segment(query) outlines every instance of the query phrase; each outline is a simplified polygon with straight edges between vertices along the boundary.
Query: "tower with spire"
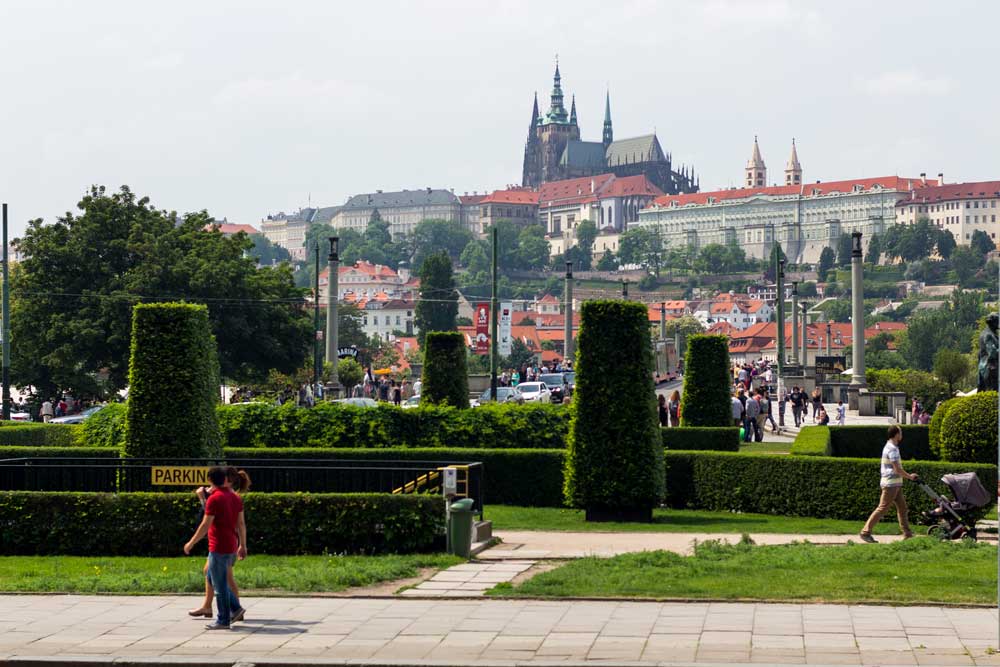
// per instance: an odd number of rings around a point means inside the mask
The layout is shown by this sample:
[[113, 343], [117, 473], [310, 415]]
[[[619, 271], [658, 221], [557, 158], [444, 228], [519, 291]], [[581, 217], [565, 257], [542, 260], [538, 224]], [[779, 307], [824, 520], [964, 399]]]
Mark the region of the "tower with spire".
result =
[[802, 181], [802, 168], [799, 162], [794, 137], [792, 141], [791, 153], [785, 169], [785, 185], [801, 185]]
[[522, 182], [525, 186], [536, 187], [543, 182], [561, 179], [559, 163], [569, 141], [578, 141], [580, 136], [574, 95], [571, 101], [571, 109], [568, 113], [564, 104], [564, 95], [561, 83], [561, 75], [557, 59], [553, 79], [549, 110], [543, 115], [537, 116], [537, 95], [533, 113], [528, 142], [526, 146]]
[[745, 187], [751, 188], [756, 187], [763, 187], [767, 185], [766, 168], [760, 152], [757, 137], [755, 134], [752, 155], [748, 161], [745, 170]]
[[613, 133], [610, 106], [610, 95], [609, 91], [606, 91], [606, 99], [605, 112], [603, 126], [602, 143], [605, 149], [605, 151], [613, 141]]

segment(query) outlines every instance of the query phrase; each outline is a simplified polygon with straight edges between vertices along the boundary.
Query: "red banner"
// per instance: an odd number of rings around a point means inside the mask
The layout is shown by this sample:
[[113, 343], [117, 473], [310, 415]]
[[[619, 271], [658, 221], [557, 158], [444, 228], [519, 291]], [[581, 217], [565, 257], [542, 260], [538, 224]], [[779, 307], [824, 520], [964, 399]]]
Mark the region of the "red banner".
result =
[[475, 318], [475, 347], [476, 353], [481, 355], [489, 353], [489, 315], [490, 309], [488, 303], [480, 303], [476, 305]]

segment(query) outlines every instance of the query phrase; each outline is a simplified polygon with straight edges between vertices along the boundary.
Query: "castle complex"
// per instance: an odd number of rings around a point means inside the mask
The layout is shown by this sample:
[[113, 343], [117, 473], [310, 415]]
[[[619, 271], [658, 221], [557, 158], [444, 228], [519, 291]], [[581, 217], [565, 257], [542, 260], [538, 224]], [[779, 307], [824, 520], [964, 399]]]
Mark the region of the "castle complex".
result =
[[581, 141], [574, 95], [569, 112], [565, 108], [559, 68], [557, 63], [555, 71], [549, 111], [540, 116], [536, 92], [524, 153], [522, 185], [533, 188], [547, 182], [611, 173], [619, 177], [643, 175], [658, 188], [667, 194], [693, 193], [699, 189], [693, 168], [673, 169], [671, 153], [664, 153], [655, 133], [618, 140], [614, 139], [610, 108], [610, 95], [606, 96], [602, 141]]

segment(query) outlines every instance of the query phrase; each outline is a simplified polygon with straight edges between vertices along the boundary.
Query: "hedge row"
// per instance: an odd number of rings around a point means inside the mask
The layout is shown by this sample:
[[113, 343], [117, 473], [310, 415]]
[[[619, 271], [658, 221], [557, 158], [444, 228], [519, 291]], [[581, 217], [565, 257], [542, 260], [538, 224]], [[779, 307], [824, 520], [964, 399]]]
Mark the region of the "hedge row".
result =
[[[182, 547], [196, 529], [202, 510], [191, 493], [132, 493], [128, 494], [0, 492], [0, 540], [4, 555], [50, 555], [61, 554], [85, 556], [111, 555], [174, 556], [182, 554]], [[374, 553], [411, 553], [439, 548], [444, 527], [444, 506], [442, 497], [423, 495], [357, 494], [248, 494], [244, 497], [250, 553], [277, 554]], [[203, 540], [197, 549], [203, 553], [207, 545]]]
[[663, 447], [668, 450], [701, 451], [723, 451], [738, 452], [740, 444], [739, 433], [740, 428], [732, 427], [685, 427], [681, 428], [661, 428], [661, 432]]
[[[672, 507], [853, 520], [863, 521], [871, 512], [878, 502], [880, 471], [876, 460], [811, 456], [755, 455], [708, 452], [666, 452], [668, 503]], [[907, 470], [918, 474], [940, 493], [951, 494], [939, 480], [944, 473], [975, 471], [986, 489], [996, 489], [997, 467], [993, 465], [915, 461], [906, 463]], [[934, 505], [916, 484], [905, 483], [904, 493], [914, 519]]]
[[790, 454], [800, 456], [828, 456], [830, 447], [830, 426], [806, 426], [800, 430], [790, 449]]
[[[887, 426], [869, 425], [857, 426], [830, 426], [830, 449], [828, 454], [835, 457], [880, 458], [887, 438]], [[900, 452], [903, 459], [934, 461], [940, 460], [931, 450], [929, 440], [929, 428], [925, 425], [901, 425], [903, 436]]]
[[40, 447], [66, 447], [81, 444], [80, 438], [81, 430], [79, 426], [70, 424], [18, 423], [12, 423], [0, 427], [0, 447], [15, 446]]

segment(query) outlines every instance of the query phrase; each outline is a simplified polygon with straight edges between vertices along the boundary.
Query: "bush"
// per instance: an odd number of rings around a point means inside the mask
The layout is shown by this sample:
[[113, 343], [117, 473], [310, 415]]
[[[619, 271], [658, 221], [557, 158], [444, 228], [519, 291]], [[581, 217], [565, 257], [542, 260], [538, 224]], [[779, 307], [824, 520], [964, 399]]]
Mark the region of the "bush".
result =
[[140, 458], [213, 458], [222, 454], [215, 408], [219, 395], [219, 369], [214, 339], [211, 334], [207, 308], [202, 305], [171, 303], [136, 304], [133, 314], [129, 383], [130, 387], [125, 425], [125, 456]]
[[81, 431], [80, 444], [92, 447], [111, 447], [120, 448], [124, 447], [126, 405], [119, 403], [107, 404], [107, 405], [86, 419], [80, 427]]
[[[0, 537], [5, 555], [176, 556], [197, 525], [202, 510], [192, 493], [129, 493], [125, 494], [30, 492], [0, 492]], [[279, 554], [368, 553], [406, 553], [430, 550], [439, 543], [444, 527], [444, 502], [441, 496], [377, 494], [327, 494], [249, 493], [244, 497], [250, 553]], [[206, 541], [202, 541], [198, 548], [204, 552]]]
[[732, 424], [730, 390], [731, 384], [728, 340], [724, 335], [692, 335], [688, 340], [684, 369], [681, 420], [682, 426], [728, 426]]
[[80, 431], [79, 425], [66, 424], [16, 423], [0, 426], [0, 447], [11, 446], [38, 447], [68, 447], [77, 444]]
[[790, 452], [791, 455], [807, 456], [830, 456], [830, 427], [826, 426], [807, 426], [800, 430], [793, 443]]
[[[734, 511], [864, 521], [874, 509], [879, 499], [879, 460], [712, 452], [667, 452], [666, 458], [668, 492], [666, 502], [671, 507], [724, 511]], [[997, 487], [997, 466], [916, 461], [907, 463], [906, 470], [916, 473], [940, 493], [952, 495], [939, 480], [944, 473], [975, 471], [987, 490]], [[904, 492], [913, 520], [934, 505], [916, 484], [904, 483]]]
[[421, 403], [447, 404], [460, 409], [469, 408], [469, 393], [467, 371], [467, 355], [464, 335], [458, 332], [428, 332], [425, 339], [424, 366], [422, 376]]
[[955, 405], [959, 398], [955, 398], [942, 402], [936, 409], [929, 423], [928, 432], [929, 446], [935, 458], [939, 459], [943, 458], [942, 456], [940, 440], [942, 424], [950, 408]]
[[930, 373], [918, 370], [890, 368], [879, 370], [869, 370], [866, 374], [866, 378], [872, 391], [905, 392], [908, 404], [914, 397], [930, 411], [940, 402], [949, 399], [948, 385]]
[[461, 410], [448, 406], [429, 405], [411, 409], [402, 409], [384, 403], [374, 408], [362, 408], [345, 404], [321, 403], [310, 409], [296, 407], [290, 404], [279, 406], [267, 403], [221, 406], [218, 411], [224, 446], [229, 447], [323, 447], [346, 448], [431, 447], [563, 448], [568, 430], [569, 412], [565, 406], [540, 403], [522, 405], [489, 403], [473, 410]]
[[940, 435], [940, 445], [943, 459], [950, 461], [963, 461], [983, 463], [996, 462], [998, 448], [997, 431], [998, 417], [997, 404], [998, 394], [993, 390], [958, 399], [947, 411], [942, 423]]
[[598, 511], [613, 510], [645, 512], [658, 505], [664, 493], [663, 454], [652, 376], [652, 352], [648, 328], [648, 309], [641, 303], [615, 301], [589, 301], [581, 307], [581, 323], [577, 346], [576, 379], [566, 461], [565, 497], [570, 505]]
[[669, 450], [702, 451], [725, 451], [738, 452], [740, 447], [739, 429], [734, 427], [685, 427], [683, 428], [661, 428], [661, 435], [664, 448]]
[[[887, 438], [887, 426], [869, 425], [828, 427], [830, 432], [830, 444], [829, 455], [836, 457], [871, 458], [880, 458]], [[903, 436], [900, 452], [903, 459], [936, 461], [940, 460], [931, 450], [929, 443], [929, 428], [924, 425], [901, 425]]]

